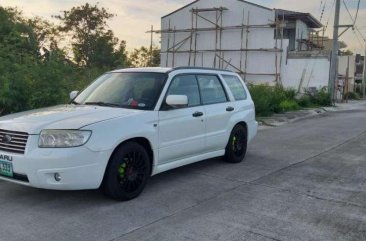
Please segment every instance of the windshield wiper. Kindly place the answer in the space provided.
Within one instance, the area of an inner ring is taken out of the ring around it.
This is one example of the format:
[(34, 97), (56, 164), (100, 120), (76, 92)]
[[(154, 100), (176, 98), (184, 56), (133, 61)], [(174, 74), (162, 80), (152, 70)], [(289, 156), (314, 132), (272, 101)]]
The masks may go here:
[(113, 107), (117, 107), (121, 108), (123, 106), (116, 104), (103, 102), (99, 101), (100, 102), (87, 102), (83, 104), (88, 105), (95, 105), (100, 106)]
[(80, 103), (79, 103), (74, 100), (72, 100), (71, 103), (76, 105), (80, 105)]

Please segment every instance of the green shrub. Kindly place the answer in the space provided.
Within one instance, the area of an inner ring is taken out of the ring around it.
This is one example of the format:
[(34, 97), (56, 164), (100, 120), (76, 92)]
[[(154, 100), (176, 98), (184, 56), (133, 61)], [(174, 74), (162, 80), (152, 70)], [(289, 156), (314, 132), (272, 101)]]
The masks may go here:
[(348, 92), (346, 95), (347, 98), (348, 96), (348, 99), (353, 100), (361, 100), (361, 97), (359, 93), (355, 92)]
[(293, 89), (286, 89), (279, 86), (273, 87), (266, 85), (249, 85), (248, 87), (255, 105), (256, 111), (257, 116), (269, 116), (275, 113), (282, 113), (287, 111), (291, 111), (300, 109), (300, 107), (307, 108), (321, 106), (331, 106), (330, 95), (325, 88), (315, 92), (306, 91), (306, 93), (300, 98), (296, 98), (297, 92)]
[(298, 110), (299, 108), (299, 107), (298, 103), (294, 100), (285, 100), (280, 103), (279, 107), (283, 113), (284, 112)]
[(331, 106), (332, 104), (330, 99), (331, 99), (330, 93), (328, 92), (326, 88), (321, 88), (320, 90), (314, 91), (305, 90), (305, 93), (301, 97), (297, 99), (299, 106), (306, 108), (316, 107), (325, 106)]
[(285, 95), (287, 100), (292, 100), (296, 99), (297, 93), (295, 89), (291, 89), (291, 88), (289, 89), (283, 89)]
[[(292, 89), (286, 89), (282, 87), (278, 86), (273, 87), (266, 85), (250, 85), (249, 88), (250, 92), (256, 108), (256, 114), (260, 116), (269, 116), (275, 113), (280, 113), (291, 110), (298, 109), (298, 105), (295, 101), (296, 91)], [(292, 101), (292, 103), (288, 102)], [(297, 107), (296, 109), (295, 104)]]
[(321, 89), (315, 93), (308, 93), (310, 97), (312, 103), (319, 106), (330, 106), (332, 105), (331, 101), (331, 97), (330, 93), (325, 89), (327, 88), (323, 88)]
[(271, 106), (272, 105), (271, 101), (272, 92), (272, 88), (266, 85), (250, 85), (249, 87), (248, 85), (256, 110), (256, 114), (262, 116), (269, 116), (273, 114), (273, 110)]
[(315, 107), (315, 106), (312, 102), (310, 96), (305, 94), (306, 95), (301, 96), (297, 101), (299, 106), (305, 108)]
[(272, 105), (272, 111), (275, 113), (281, 113), (283, 112), (280, 106), (281, 102), (287, 99), (286, 93), (284, 88), (283, 87), (275, 86), (277, 87), (272, 87), (271, 99)]

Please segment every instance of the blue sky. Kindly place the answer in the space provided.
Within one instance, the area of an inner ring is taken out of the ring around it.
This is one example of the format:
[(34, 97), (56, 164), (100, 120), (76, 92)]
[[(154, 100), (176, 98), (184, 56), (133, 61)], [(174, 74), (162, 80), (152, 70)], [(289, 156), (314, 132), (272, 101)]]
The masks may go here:
[[(156, 28), (160, 28), (160, 17), (185, 5), (193, 1), (190, 0), (95, 0), (0, 0), (0, 6), (18, 6), (28, 16), (39, 16), (55, 21), (50, 17), (60, 13), (60, 11), (69, 9), (74, 6), (83, 4), (87, 2), (92, 3), (97, 3), (106, 8), (111, 12), (118, 15), (109, 23), (109, 25), (120, 39), (126, 40), (129, 49), (149, 44), (150, 40), (150, 36), (145, 33), (153, 24)], [(297, 11), (305, 12), (309, 12), (319, 19), (321, 12), (321, 2), (326, 4), (326, 8), (322, 21), (324, 25), (330, 18), (329, 26), (327, 33), (328, 37), (332, 35), (333, 15), (331, 15), (334, 11), (332, 8), (334, 0), (248, 0), (254, 3), (273, 8), (280, 8)], [(346, 42), (351, 50), (355, 52), (364, 52), (364, 44), (360, 43), (361, 39), (356, 37), (353, 31), (349, 31), (342, 36), (342, 40)], [(366, 0), (361, 0), (359, 15), (357, 24), (366, 38)], [(350, 24), (352, 21), (342, 4), (341, 19), (341, 24)], [(348, 6), (353, 17), (355, 15), (358, 0), (344, 0)], [(154, 43), (159, 44), (157, 36)]]

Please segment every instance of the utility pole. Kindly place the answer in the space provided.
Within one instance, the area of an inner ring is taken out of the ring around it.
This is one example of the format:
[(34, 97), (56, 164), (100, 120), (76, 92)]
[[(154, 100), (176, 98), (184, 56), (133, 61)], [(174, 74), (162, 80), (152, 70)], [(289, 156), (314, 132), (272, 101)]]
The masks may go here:
[(349, 91), (348, 86), (349, 88), (349, 81), (350, 77), (349, 76), (350, 60), (350, 56), (348, 56), (347, 61), (346, 77), (344, 85), (343, 98), (343, 100), (347, 103), (348, 103), (348, 99)]
[(333, 44), (331, 60), (330, 76), (328, 85), (330, 94), (331, 96), (331, 101), (334, 105), (335, 101), (335, 84), (338, 77), (338, 60), (339, 42), (338, 44), (339, 30), (340, 10), (341, 4), (340, 0), (336, 0), (336, 4), (334, 24), (333, 39)]
[(149, 68), (152, 64), (153, 60), (153, 33), (154, 29), (152, 24), (151, 26), (151, 37), (150, 41), (151, 39), (150, 44), (150, 61)]
[(364, 40), (365, 46), (365, 52), (364, 61), (363, 76), (361, 88), (362, 88), (362, 97), (365, 98), (365, 92), (366, 76), (366, 40)]

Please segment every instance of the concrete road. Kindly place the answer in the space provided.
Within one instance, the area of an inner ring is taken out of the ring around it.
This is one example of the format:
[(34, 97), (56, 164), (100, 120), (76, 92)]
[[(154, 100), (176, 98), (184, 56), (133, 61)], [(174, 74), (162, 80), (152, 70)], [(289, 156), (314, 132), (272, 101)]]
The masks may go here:
[(202, 241), (221, 240), (225, 241), (254, 240), (366, 240), (366, 110), (355, 110), (346, 112), (330, 113), (277, 128), (260, 131), (258, 137), (250, 146), (245, 162), (238, 164), (227, 164), (218, 159), (209, 160), (165, 173), (152, 178), (143, 194), (136, 200), (120, 203), (106, 199), (97, 191), (62, 192), (32, 189), (0, 181), (0, 240), (8, 241), (19, 240), (33, 241), (50, 240), (60, 240), (71, 241), (75, 240), (158, 241), (174, 241), (193, 240)]

